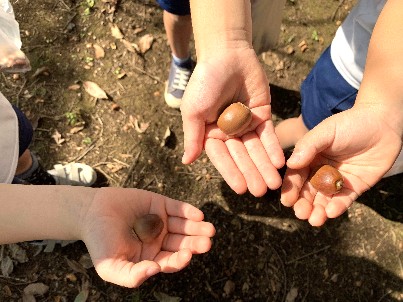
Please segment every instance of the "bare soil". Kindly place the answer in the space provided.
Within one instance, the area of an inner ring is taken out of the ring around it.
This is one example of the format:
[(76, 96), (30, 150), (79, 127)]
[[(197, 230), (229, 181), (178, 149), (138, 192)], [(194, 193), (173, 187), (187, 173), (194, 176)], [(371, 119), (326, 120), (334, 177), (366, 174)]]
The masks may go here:
[[(18, 0), (13, 3), (22, 33), (23, 49), (31, 60), (32, 71), (20, 76), (6, 75), (0, 81), (1, 91), (27, 114), (35, 127), (35, 137), (32, 147), (45, 167), (74, 160), (84, 162), (96, 168), (99, 175), (98, 186), (118, 186), (142, 188), (188, 202), (203, 210), (207, 221), (213, 222), (217, 229), (211, 252), (196, 256), (187, 268), (176, 274), (161, 274), (150, 279), (138, 289), (126, 289), (102, 281), (91, 267), (84, 261), (87, 251), (82, 241), (63, 247), (57, 246), (52, 253), (46, 253), (26, 243), (18, 244), (19, 250), (27, 253), (26, 261), (12, 253), (13, 246), (1, 246), (1, 257), (10, 256), (14, 261), (14, 270), (8, 275), (0, 275), (0, 301), (21, 301), (24, 288), (31, 284), (42, 283), (49, 287), (45, 294), (36, 296), (37, 301), (315, 301), (403, 301), (403, 283), (402, 174), (383, 180), (365, 194), (340, 218), (328, 221), (324, 227), (316, 228), (295, 218), (292, 210), (281, 206), (278, 191), (269, 192), (260, 199), (247, 194), (238, 196), (226, 184), (205, 155), (190, 166), (182, 166), (183, 136), (180, 112), (166, 107), (163, 98), (164, 82), (168, 73), (170, 54), (162, 21), (162, 12), (153, 0), (120, 1), (104, 0), (93, 3), (89, 0)], [(320, 54), (330, 42), (339, 22), (345, 17), (355, 1), (288, 0), (279, 45), (273, 51), (261, 54), (260, 58), (270, 80), (275, 121), (299, 115), (299, 86)], [(151, 48), (143, 55), (112, 35), (111, 23), (119, 27), (126, 41), (140, 45), (142, 36), (149, 34), (154, 38)], [(81, 87), (84, 81), (96, 82), (108, 95), (108, 100), (96, 100)], [(94, 43), (105, 50), (105, 57), (95, 58)], [(300, 41), (305, 41), (307, 49), (301, 52)], [(78, 89), (71, 88), (78, 83)]]

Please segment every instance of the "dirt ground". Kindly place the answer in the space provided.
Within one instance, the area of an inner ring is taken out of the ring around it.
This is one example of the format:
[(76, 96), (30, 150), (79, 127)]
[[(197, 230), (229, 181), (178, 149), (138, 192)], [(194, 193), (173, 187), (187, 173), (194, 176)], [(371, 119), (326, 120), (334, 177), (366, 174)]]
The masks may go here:
[[(20, 76), (6, 75), (0, 79), (0, 91), (27, 114), (35, 127), (35, 137), (32, 147), (47, 169), (60, 162), (80, 161), (94, 166), (99, 174), (98, 186), (120, 186), (142, 188), (188, 202), (203, 210), (207, 221), (213, 222), (217, 230), (210, 253), (196, 256), (187, 268), (176, 274), (154, 276), (138, 289), (126, 289), (102, 281), (88, 262), (86, 246), (80, 241), (64, 247), (56, 246), (53, 252), (47, 253), (27, 244), (0, 246), (2, 269), (0, 277), (0, 301), (20, 301), (28, 285), (37, 293), (36, 301), (306, 301), (403, 301), (403, 282), (402, 175), (383, 180), (362, 196), (346, 214), (317, 229), (295, 218), (291, 210), (280, 205), (278, 191), (269, 192), (263, 198), (256, 198), (249, 194), (237, 195), (228, 187), (205, 155), (190, 166), (182, 166), (183, 136), (180, 112), (166, 107), (163, 98), (163, 84), (167, 76), (170, 56), (162, 21), (162, 12), (153, 0), (35, 0), (12, 1), (21, 30), (24, 50), (31, 60), (32, 71)], [(288, 0), (278, 46), (272, 51), (259, 55), (271, 83), (274, 119), (278, 120), (299, 114), (299, 86), (317, 58), (330, 42), (339, 22), (345, 17), (355, 1)], [(109, 99), (95, 99), (82, 88), (85, 81), (93, 81), (108, 94)], [(121, 36), (111, 29), (111, 23), (120, 28)], [(7, 258), (14, 266), (5, 268)], [(301, 50), (303, 40), (308, 48)]]

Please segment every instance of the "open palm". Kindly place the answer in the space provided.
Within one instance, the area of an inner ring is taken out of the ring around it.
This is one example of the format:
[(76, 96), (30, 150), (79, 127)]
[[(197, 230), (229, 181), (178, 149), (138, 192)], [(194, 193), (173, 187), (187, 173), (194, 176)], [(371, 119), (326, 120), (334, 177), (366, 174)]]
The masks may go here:
[[(193, 254), (206, 253), (211, 247), (210, 237), (214, 236), (215, 230), (212, 224), (203, 221), (203, 213), (193, 206), (161, 195), (146, 191), (134, 189), (108, 188), (102, 188), (95, 198), (85, 217), (83, 237), (92, 259), (97, 273), (105, 280), (125, 287), (136, 287), (143, 283), (147, 278), (160, 272), (168, 273), (177, 272), (188, 265)], [(149, 243), (142, 243), (133, 230), (134, 221), (145, 214), (156, 214), (164, 221), (164, 227), (160, 235), (153, 241)]]
[[(183, 123), (185, 151), (183, 162), (187, 164), (192, 162), (201, 154), (203, 147), (212, 162), (231, 188), (239, 194), (243, 193), (248, 189), (254, 196), (262, 196), (268, 188), (275, 189), (281, 185), (281, 178), (276, 170), (284, 165), (284, 156), (274, 132), (271, 116), (270, 94), (268, 81), (253, 49), (238, 49), (236, 50), (227, 50), (224, 56), (212, 56), (205, 62), (198, 62), (186, 89), (181, 108)], [(229, 137), (219, 130), (216, 124), (216, 120), (225, 107), (234, 102), (242, 102), (251, 109), (253, 118), (250, 126), (236, 137)]]
[[(282, 203), (286, 206), (293, 206), (297, 218), (306, 219), (313, 225), (317, 226), (321, 225), (329, 218), (335, 218), (344, 213), (359, 196), (378, 182), (392, 166), (401, 149), (402, 142), (395, 125), (389, 125), (387, 120), (376, 108), (357, 106), (349, 110), (337, 114), (323, 121), (309, 132), (298, 142), (292, 155), (287, 164), (288, 168), (282, 185)], [(325, 196), (312, 187), (309, 181), (310, 172), (321, 164), (329, 164), (339, 169), (344, 178), (344, 187), (340, 192), (332, 196)]]

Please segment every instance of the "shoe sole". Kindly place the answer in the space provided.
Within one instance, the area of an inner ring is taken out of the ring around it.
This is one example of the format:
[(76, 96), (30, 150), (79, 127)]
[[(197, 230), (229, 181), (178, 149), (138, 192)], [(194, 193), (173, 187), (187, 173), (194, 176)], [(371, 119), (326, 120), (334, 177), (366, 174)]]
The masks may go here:
[(166, 81), (165, 84), (164, 98), (167, 105), (171, 108), (176, 109), (180, 109), (182, 99), (175, 98), (175, 97), (168, 93), (168, 81)]

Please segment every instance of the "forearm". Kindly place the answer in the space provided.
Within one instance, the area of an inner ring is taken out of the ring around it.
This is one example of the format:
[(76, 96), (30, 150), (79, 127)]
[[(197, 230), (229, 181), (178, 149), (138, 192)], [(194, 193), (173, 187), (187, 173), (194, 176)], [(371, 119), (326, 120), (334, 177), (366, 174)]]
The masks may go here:
[(403, 87), (402, 83), (403, 79), (403, 36), (401, 33), (403, 29), (403, 20), (401, 16), (403, 9), (403, 2), (399, 0), (389, 0), (386, 4), (379, 17), (372, 34), (367, 57), (363, 80), (356, 101), (356, 106), (374, 106), (374, 110), (380, 111), (385, 117), (389, 125), (396, 130), (401, 137), (403, 134)]
[(190, 0), (192, 18), (192, 22), (198, 60), (201, 61), (210, 54), (230, 48), (252, 48), (252, 32), (251, 9), (251, 5), (249, 0)]
[(0, 184), (0, 244), (32, 240), (45, 239), (75, 240), (80, 239), (80, 230), (81, 220), (93, 198), (97, 189), (81, 187), (63, 186), (41, 186)]

